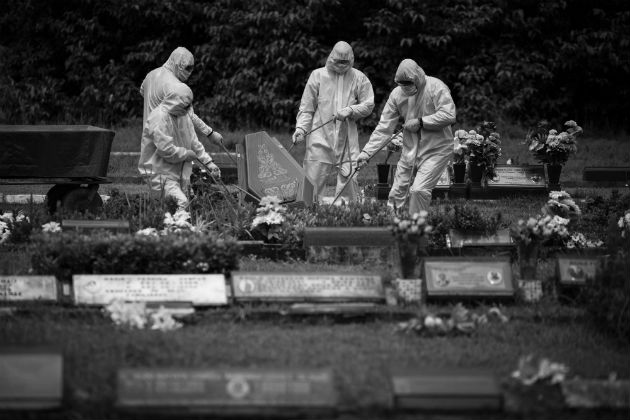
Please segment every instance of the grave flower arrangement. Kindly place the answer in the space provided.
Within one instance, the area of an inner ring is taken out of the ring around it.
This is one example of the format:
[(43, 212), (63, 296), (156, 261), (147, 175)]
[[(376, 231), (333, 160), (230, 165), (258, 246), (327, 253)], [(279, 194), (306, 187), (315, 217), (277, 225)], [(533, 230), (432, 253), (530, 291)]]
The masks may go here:
[[(498, 158), (502, 155), (500, 135), (496, 130), (496, 124), (493, 122), (485, 121), (479, 126), (477, 131), (471, 129), (468, 133), (468, 137), (465, 143), (468, 149), (471, 174), (471, 179), (475, 182), (480, 182), (484, 185), (487, 184), (487, 180), (496, 177), (495, 169)], [(475, 174), (480, 171), (480, 179), (478, 180)]]
[(511, 237), (518, 243), (523, 243), (527, 245), (534, 243), (539, 244), (565, 240), (569, 238), (569, 232), (566, 226), (568, 225), (569, 219), (558, 216), (552, 216), (548, 215), (540, 215), (536, 217), (530, 217), (527, 221), (520, 219), (516, 225), (511, 228)]
[(391, 231), (397, 241), (400, 258), (401, 272), (404, 279), (413, 278), (417, 259), (425, 254), (428, 243), (427, 236), (432, 230), (432, 226), (427, 223), (428, 212), (422, 211), (407, 218), (395, 217), (390, 224)]
[(565, 246), (569, 249), (575, 249), (580, 250), (597, 248), (601, 247), (604, 243), (600, 240), (594, 241), (586, 238), (584, 234), (578, 232), (570, 235), (570, 236)]
[(579, 207), (568, 193), (564, 191), (551, 191), (549, 194), (549, 199), (543, 209), (543, 212), (552, 216), (557, 215), (564, 218), (573, 218), (581, 216), (581, 211)]
[(256, 216), (252, 222), (251, 227), (253, 236), (262, 238), (266, 242), (279, 242), (281, 239), (283, 225), (286, 219), (285, 215), (286, 211), (286, 207), (281, 205), (280, 199), (275, 196), (266, 196), (262, 198), (256, 211)]
[(30, 218), (24, 214), (24, 212), (20, 210), (15, 216), (13, 212), (3, 212), (0, 216), (0, 244), (28, 242), (32, 228)]
[(466, 131), (461, 129), (456, 131), (454, 135), (453, 154), (453, 164), (466, 164), (469, 156), (469, 149), (466, 143), (469, 138), (469, 133)]
[(507, 323), (510, 319), (502, 313), (498, 307), (493, 307), (486, 312), (479, 314), (469, 310), (459, 303), (448, 313), (442, 314), (424, 313), (406, 322), (398, 323), (395, 329), (396, 332), (408, 333), (413, 332), (419, 334), (432, 336), (435, 335), (458, 334), (470, 334), (476, 330), (479, 326), (489, 324), (490, 322), (497, 321), (501, 323)]
[(167, 310), (162, 306), (158, 309), (154, 310), (147, 308), (145, 302), (126, 302), (119, 300), (114, 300), (102, 310), (104, 314), (110, 318), (117, 326), (126, 327), (131, 329), (135, 328), (140, 329), (148, 328), (152, 330), (169, 331), (181, 328), (183, 324), (179, 323), (172, 317), (172, 313)]
[(527, 133), (525, 141), (530, 151), (535, 159), (544, 164), (555, 165), (563, 165), (567, 162), (569, 157), (577, 151), (577, 143), (576, 138), (584, 131), (575, 121), (571, 120), (565, 122), (566, 131), (559, 132), (554, 129), (550, 129), (550, 125), (548, 121), (544, 120), (538, 124), (536, 128), (532, 129)]

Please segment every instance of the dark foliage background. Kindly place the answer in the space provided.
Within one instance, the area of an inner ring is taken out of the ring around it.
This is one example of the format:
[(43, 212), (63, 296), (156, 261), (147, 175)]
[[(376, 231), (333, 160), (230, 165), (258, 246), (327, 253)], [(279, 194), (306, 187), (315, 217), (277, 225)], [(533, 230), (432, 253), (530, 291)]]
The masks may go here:
[(196, 67), (189, 82), (195, 93), (196, 112), (217, 126), (292, 128), (303, 88), (311, 70), (323, 64), (333, 44), (340, 39), (350, 42), (355, 49), (356, 67), (365, 72), (373, 83), (377, 104), (374, 114), (362, 124), (373, 126), (392, 86), (394, 73), (401, 59), (413, 58), (428, 72), (450, 85), (461, 122), (476, 122), (482, 119), (529, 124), (541, 117), (560, 120), (571, 118), (587, 126), (628, 130), (627, 112), (630, 96), (630, 2), (624, 0), (535, 1), (531, 0), (347, 0), (220, 0), (212, 1), (178, 0), (0, 0), (0, 123), (91, 123), (118, 125), (142, 114), (141, 100), (137, 90), (147, 72), (163, 63), (175, 46), (187, 46), (196, 56)]

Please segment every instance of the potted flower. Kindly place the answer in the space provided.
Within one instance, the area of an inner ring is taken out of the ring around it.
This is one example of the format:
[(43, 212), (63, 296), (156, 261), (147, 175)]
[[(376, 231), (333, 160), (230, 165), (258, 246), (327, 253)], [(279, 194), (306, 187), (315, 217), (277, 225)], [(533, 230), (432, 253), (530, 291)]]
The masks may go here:
[(557, 215), (552, 216), (548, 214), (535, 217), (531, 217), (526, 221), (521, 219), (510, 231), (512, 237), (517, 244), (518, 248), (519, 266), (522, 279), (535, 279), (536, 277), (538, 255), (540, 250), (541, 245), (552, 243), (562, 242), (570, 236), (567, 227), (569, 219), (561, 217)]
[(468, 148), (469, 154), (469, 176), (472, 182), (487, 185), (487, 180), (495, 177), (495, 169), (498, 158), (501, 156), (501, 147), (500, 135), (495, 130), (497, 125), (493, 122), (484, 121), (479, 127), (477, 131), (473, 130), (469, 131), (468, 138), (465, 143)]
[(549, 129), (549, 123), (543, 119), (535, 129), (530, 130), (526, 136), (526, 141), (530, 151), (537, 160), (546, 166), (549, 184), (558, 184), (562, 167), (567, 162), (569, 157), (577, 151), (577, 146), (576, 137), (583, 132), (582, 128), (578, 126), (576, 122), (572, 120), (565, 122), (566, 131), (559, 132), (554, 129)]
[(390, 228), (397, 242), (400, 258), (402, 277), (406, 279), (414, 278), (415, 268), (419, 257), (426, 255), (427, 239), (427, 234), (432, 231), (432, 226), (427, 224), (427, 218), (428, 214), (425, 210), (412, 215), (411, 217), (395, 217), (391, 223)]
[(453, 162), (454, 183), (464, 183), (465, 179), (466, 165), (469, 152), (466, 142), (470, 135), (464, 130), (456, 130), (454, 139)]

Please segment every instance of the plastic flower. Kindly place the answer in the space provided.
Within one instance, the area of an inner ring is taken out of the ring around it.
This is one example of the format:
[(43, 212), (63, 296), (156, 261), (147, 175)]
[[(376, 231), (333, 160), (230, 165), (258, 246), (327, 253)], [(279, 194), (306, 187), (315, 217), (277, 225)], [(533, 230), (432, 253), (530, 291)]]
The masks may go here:
[(9, 227), (9, 225), (4, 221), (0, 221), (0, 244), (5, 243), (10, 237), (11, 233)]
[(45, 233), (54, 233), (61, 232), (61, 227), (59, 223), (52, 221), (43, 225), (42, 226), (42, 231)]
[(136, 235), (141, 236), (153, 236), (157, 237), (158, 236), (158, 232), (156, 228), (150, 227), (148, 228), (142, 229), (137, 231), (136, 234)]

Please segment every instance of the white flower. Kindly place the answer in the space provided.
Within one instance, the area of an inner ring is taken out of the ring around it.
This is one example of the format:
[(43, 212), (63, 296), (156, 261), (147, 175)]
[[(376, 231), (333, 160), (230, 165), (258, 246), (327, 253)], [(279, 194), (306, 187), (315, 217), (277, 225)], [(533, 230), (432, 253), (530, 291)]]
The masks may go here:
[(137, 231), (136, 234), (136, 235), (141, 236), (153, 236), (157, 237), (158, 236), (158, 232), (156, 228), (150, 227), (148, 228), (142, 229)]
[(206, 262), (200, 262), (198, 263), (197, 264), (197, 268), (201, 270), (203, 272), (207, 272), (209, 269), (209, 264)]
[(46, 233), (54, 233), (61, 232), (61, 227), (59, 223), (52, 221), (43, 225), (42, 226), (42, 231)]
[(169, 331), (177, 329), (182, 327), (182, 324), (174, 320), (171, 313), (161, 306), (158, 310), (150, 313), (149, 315), (151, 327), (152, 330)]

